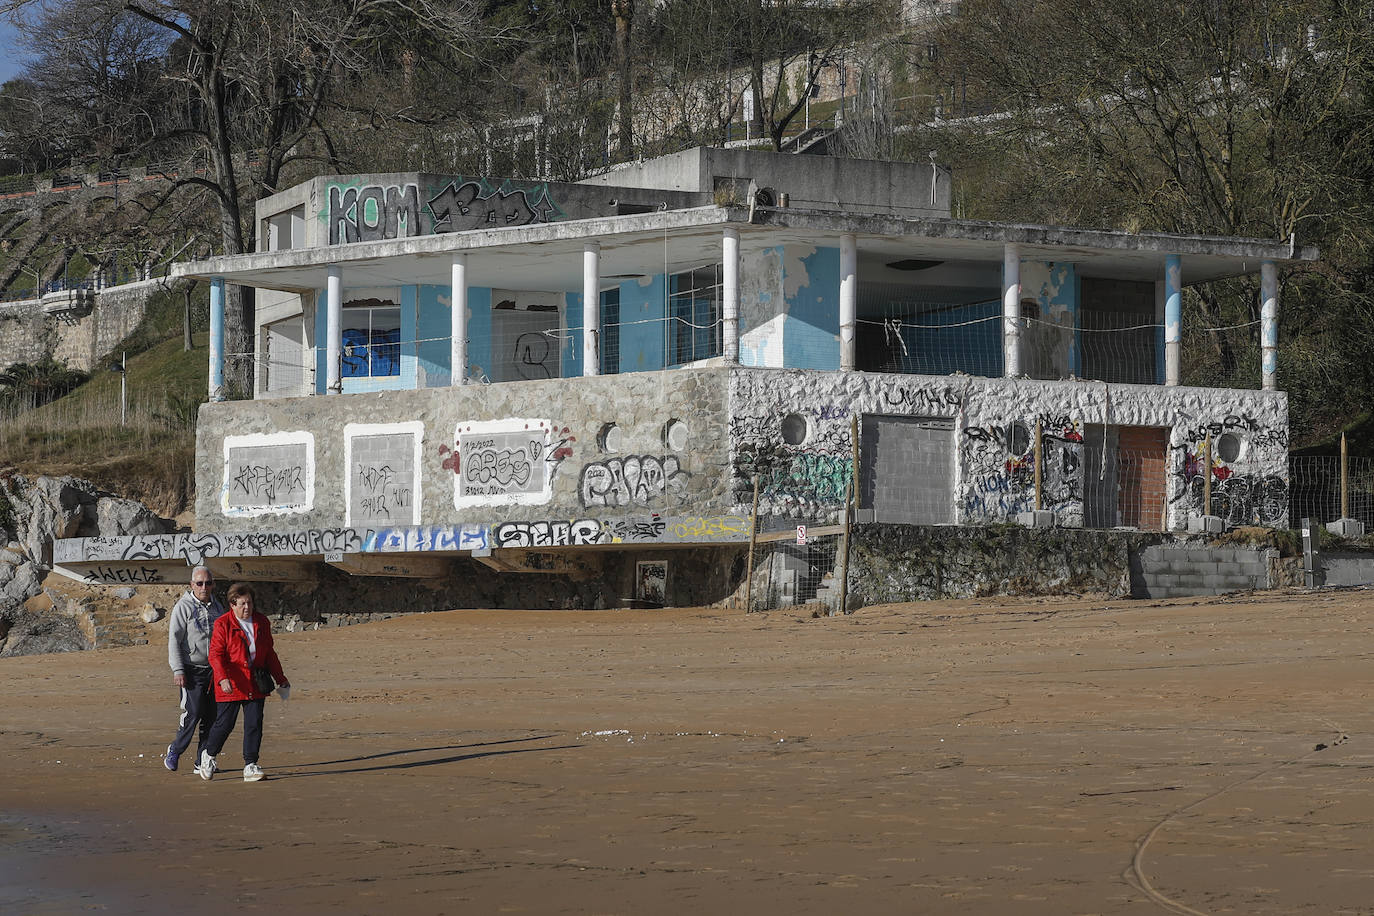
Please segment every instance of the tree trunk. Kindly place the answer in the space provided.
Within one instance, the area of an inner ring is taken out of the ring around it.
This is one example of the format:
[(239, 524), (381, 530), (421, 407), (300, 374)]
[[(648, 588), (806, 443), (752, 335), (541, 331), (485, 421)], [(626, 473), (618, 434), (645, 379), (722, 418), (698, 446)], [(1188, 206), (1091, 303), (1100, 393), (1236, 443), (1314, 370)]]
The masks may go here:
[(621, 160), (630, 160), (633, 156), (632, 83), (630, 43), (634, 6), (633, 0), (613, 0), (612, 11), (615, 18), (617, 65), (619, 73), (619, 90), (618, 155)]

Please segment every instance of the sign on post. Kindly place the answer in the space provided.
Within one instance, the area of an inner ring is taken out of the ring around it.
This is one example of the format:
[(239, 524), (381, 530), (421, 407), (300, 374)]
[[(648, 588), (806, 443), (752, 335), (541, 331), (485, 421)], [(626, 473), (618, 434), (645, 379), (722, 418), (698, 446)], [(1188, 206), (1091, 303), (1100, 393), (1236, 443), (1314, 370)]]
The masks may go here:
[(798, 525), (796, 531), (796, 543), (799, 545), (805, 545), (808, 543), (807, 538), (807, 531), (805, 525)]

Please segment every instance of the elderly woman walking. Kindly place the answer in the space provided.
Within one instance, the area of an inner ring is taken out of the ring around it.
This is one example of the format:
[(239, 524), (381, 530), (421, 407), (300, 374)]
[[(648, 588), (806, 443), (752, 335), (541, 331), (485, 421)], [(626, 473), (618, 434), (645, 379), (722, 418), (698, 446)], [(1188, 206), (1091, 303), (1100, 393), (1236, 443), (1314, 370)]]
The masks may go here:
[(265, 775), (258, 764), (263, 728), (265, 698), (272, 690), (272, 681), (284, 688), (290, 687), (274, 647), (270, 621), (254, 609), (255, 595), (251, 585), (236, 582), (227, 590), (228, 611), (215, 622), (210, 642), (209, 657), (214, 679), (217, 715), (194, 771), (205, 780), (210, 780), (218, 769), (216, 758), (234, 727), (241, 708), (244, 716), (243, 743), (244, 781), (260, 781)]

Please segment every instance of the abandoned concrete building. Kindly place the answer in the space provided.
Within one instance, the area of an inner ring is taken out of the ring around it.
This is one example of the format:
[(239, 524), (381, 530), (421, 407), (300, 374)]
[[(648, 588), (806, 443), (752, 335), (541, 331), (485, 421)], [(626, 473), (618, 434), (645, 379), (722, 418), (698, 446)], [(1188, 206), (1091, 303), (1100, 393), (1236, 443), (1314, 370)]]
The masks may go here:
[[(447, 576), (472, 567), (536, 571), (595, 556), (608, 600), (644, 590), (673, 605), (721, 600), (740, 584), (737, 562), (709, 576), (672, 558), (747, 544), (754, 528), (775, 531), (838, 521), (858, 456), (857, 522), (952, 527), (1031, 519), (1066, 529), (1185, 530), (1204, 514), (1203, 489), (1225, 524), (1287, 525), (1287, 399), (1276, 382), (1279, 268), (1317, 253), (1278, 241), (1087, 230), (951, 219), (949, 172), (938, 166), (698, 148), (570, 184), (405, 173), (316, 178), (258, 203), (258, 252), (179, 265), (177, 274), (212, 282), (211, 400), (199, 414), (196, 534), (58, 542), (56, 560), (71, 573), (134, 567), (159, 581), (184, 581), (188, 562), (208, 561), (225, 575), (286, 580), (324, 563), (361, 575)], [(1258, 274), (1264, 307), (1255, 340), (1258, 388), (1202, 388), (1179, 384), (1184, 285)], [(223, 352), (225, 284), (256, 289), (256, 354)], [(253, 397), (225, 401), (225, 362), (253, 358)]]

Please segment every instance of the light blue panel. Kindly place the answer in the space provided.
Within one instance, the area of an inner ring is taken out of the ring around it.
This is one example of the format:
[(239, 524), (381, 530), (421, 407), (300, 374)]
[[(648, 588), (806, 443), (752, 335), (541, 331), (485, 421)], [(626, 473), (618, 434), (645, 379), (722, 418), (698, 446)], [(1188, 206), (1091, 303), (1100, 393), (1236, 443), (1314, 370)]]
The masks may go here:
[(416, 375), (417, 387), (442, 387), (450, 384), (451, 376), (450, 366), (451, 306), (450, 288), (445, 286), (424, 285), (418, 287), (417, 300)]
[(636, 279), (620, 283), (620, 337), (619, 372), (650, 371), (663, 369), (666, 363), (665, 319), (666, 315), (666, 284), (664, 275), (660, 274), (648, 279), (647, 284)]
[(469, 287), (468, 296), (468, 319), (467, 323), (468, 343), (468, 378), (472, 379), (484, 376), (490, 379), (493, 362), (492, 343), (492, 292), (490, 288), (482, 287)]
[[(802, 260), (808, 280), (788, 302), (783, 334), (783, 367), (834, 370), (839, 369), (839, 315), (840, 253), (838, 248), (820, 248)], [(788, 287), (787, 261), (784, 257), (784, 289)]]
[[(1047, 262), (1050, 283), (1038, 296), (1042, 318), (1048, 318), (1063, 327), (1077, 329), (1079, 308), (1078, 284), (1075, 265), (1071, 263)], [(1069, 371), (1078, 376), (1078, 333), (1076, 329), (1070, 337), (1066, 364)]]
[(561, 355), (562, 377), (569, 378), (580, 377), (583, 371), (582, 350), (582, 336), (583, 294), (579, 292), (569, 292), (565, 294), (564, 323), (565, 338), (562, 342)]

